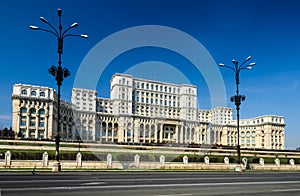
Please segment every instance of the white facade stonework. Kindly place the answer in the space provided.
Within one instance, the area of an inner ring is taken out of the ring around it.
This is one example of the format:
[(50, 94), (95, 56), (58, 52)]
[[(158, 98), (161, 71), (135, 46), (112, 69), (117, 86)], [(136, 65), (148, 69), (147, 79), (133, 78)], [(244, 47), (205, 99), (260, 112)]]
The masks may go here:
[[(237, 145), (237, 138), (236, 121), (232, 119), (233, 108), (223, 107), (216, 107), (210, 110), (197, 109), (197, 87), (193, 85), (180, 85), (136, 78), (130, 75), (116, 74), (111, 78), (110, 98), (97, 98), (97, 91), (85, 89), (73, 88), (71, 102), (62, 101), (60, 125), (62, 140), (75, 140), (80, 138), (87, 141), (95, 141), (103, 143), (160, 143), (195, 144), (212, 144), (233, 146)], [(50, 88), (30, 85), (16, 84), (13, 88), (12, 102), (13, 110), (13, 130), (18, 133), (19, 138), (53, 139), (56, 133), (56, 106), (57, 96), (54, 90)], [(240, 121), (240, 141), (241, 147), (250, 148), (284, 149), (284, 118), (280, 116), (269, 115)]]

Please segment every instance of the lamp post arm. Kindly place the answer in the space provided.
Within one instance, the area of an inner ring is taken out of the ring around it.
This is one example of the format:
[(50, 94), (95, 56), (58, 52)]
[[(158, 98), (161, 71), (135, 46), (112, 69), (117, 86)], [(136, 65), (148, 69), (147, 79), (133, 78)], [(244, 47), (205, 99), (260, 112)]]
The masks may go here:
[(78, 23), (73, 23), (72, 25), (65, 30), (64, 31), (62, 34), (62, 37), (65, 37), (65, 35), (69, 30), (78, 26)]
[(58, 36), (57, 32), (55, 32), (45, 29), (37, 27), (39, 28), (35, 29), (32, 30), (38, 30), (50, 33), (54, 35), (55, 37), (59, 38), (59, 34)]
[(63, 39), (70, 36), (77, 37), (79, 37), (86, 38), (82, 36), (84, 35), (76, 34), (66, 34), (64, 35), (63, 35), (62, 39), (63, 37)]
[(232, 67), (226, 65), (222, 65), (222, 67), (225, 67), (230, 69), (234, 71), (235, 73), (236, 71), (236, 69)]
[(245, 67), (241, 67), (240, 70), (250, 70), (252, 68), (248, 66), (243, 66)]
[(55, 27), (44, 18), (42, 17), (40, 17), (40, 20), (45, 23), (53, 29), (57, 37), (59, 36), (59, 34)]
[(245, 61), (239, 66), (241, 67), (247, 62), (251, 59), (251, 56), (250, 56), (245, 59)]

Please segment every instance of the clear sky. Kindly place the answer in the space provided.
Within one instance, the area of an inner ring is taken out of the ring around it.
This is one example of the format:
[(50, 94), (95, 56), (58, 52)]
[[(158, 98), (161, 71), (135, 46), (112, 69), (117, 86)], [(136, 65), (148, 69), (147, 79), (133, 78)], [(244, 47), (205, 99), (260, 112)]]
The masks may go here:
[[(296, 0), (130, 0), (66, 0), (52, 1), (30, 0), (0, 1), (1, 40), (0, 105), (0, 127), (11, 125), (11, 97), (13, 84), (20, 83), (48, 86), (56, 89), (56, 84), (53, 77), (47, 73), (49, 66), (57, 64), (57, 43), (54, 36), (45, 32), (29, 30), (29, 25), (34, 25), (45, 28), (48, 27), (38, 19), (41, 15), (57, 27), (57, 7), (63, 10), (62, 21), (65, 28), (77, 21), (79, 26), (71, 32), (75, 34), (89, 34), (88, 40), (75, 37), (66, 38), (64, 43), (63, 66), (69, 69), (72, 75), (63, 82), (62, 91), (62, 98), (70, 101), (71, 91), (77, 71), (89, 51), (102, 40), (112, 34), (127, 28), (143, 25), (159, 25), (177, 29), (193, 37), (205, 47), (216, 63), (223, 63), (230, 65), (233, 58), (242, 62), (250, 54), (257, 65), (251, 70), (242, 72), (240, 85), (241, 93), (246, 95), (246, 101), (241, 104), (241, 118), (249, 118), (269, 114), (281, 115), (285, 117), (286, 123), (286, 149), (294, 149), (300, 146), (299, 114), (300, 106), (300, 78), (300, 1)], [(173, 51), (155, 47), (142, 47), (133, 49), (115, 57), (113, 61), (108, 65), (103, 73), (104, 77), (100, 78), (97, 87), (100, 97), (109, 97), (109, 81), (113, 73), (128, 73), (138, 77), (142, 77), (176, 83), (189, 82), (198, 86), (199, 107), (205, 109), (211, 109), (210, 93), (207, 85), (201, 74), (193, 69), (190, 61)], [(227, 101), (234, 93), (234, 74), (229, 70), (221, 69), (226, 91)], [(227, 102), (227, 106), (234, 107), (233, 103)]]

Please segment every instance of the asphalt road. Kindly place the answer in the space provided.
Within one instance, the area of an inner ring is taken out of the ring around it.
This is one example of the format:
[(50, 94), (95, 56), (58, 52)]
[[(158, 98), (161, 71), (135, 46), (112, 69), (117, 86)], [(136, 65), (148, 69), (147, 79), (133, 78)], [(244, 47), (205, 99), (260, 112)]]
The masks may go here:
[(0, 196), (13, 195), (31, 196), (36, 195), (42, 196), (59, 195), (79, 195), (90, 196), (88, 195), (131, 196), (175, 196), (206, 195), (266, 195), (300, 195), (300, 173), (292, 172), (285, 173), (277, 172), (238, 173), (226, 172), (100, 172), (78, 173), (61, 173), (57, 174), (49, 173), (38, 173), (34, 175), (27, 173), (4, 173), (0, 174)]

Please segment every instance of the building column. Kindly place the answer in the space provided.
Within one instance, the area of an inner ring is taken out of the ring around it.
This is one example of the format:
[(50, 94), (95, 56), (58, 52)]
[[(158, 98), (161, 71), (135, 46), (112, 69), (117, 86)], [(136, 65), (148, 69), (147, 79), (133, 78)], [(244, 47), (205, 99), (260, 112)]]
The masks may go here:
[[(144, 124), (144, 143), (146, 143), (147, 139), (147, 135), (146, 132), (147, 134), (146, 126), (147, 128), (147, 124)], [(149, 132), (148, 131), (148, 133), (149, 133)]]
[(153, 133), (152, 128), (152, 121), (150, 121), (149, 128), (149, 143), (151, 143), (152, 139), (152, 131)]
[(158, 139), (157, 135), (158, 131), (157, 127), (157, 123), (155, 123), (154, 126), (154, 131), (155, 129), (154, 134), (154, 141), (155, 139), (154, 143), (158, 143)]
[(180, 142), (179, 141), (178, 135), (179, 137), (178, 128), (178, 123), (175, 128), (175, 133), (176, 143)]
[(27, 116), (26, 121), (26, 138), (29, 138), (30, 134), (29, 130), (31, 129), (29, 129), (30, 125), (30, 117), (29, 110), (26, 115)]
[(188, 143), (188, 127), (186, 126), (184, 126), (184, 143)]
[(45, 116), (44, 132), (44, 138), (47, 139), (48, 139), (48, 117), (49, 117), (47, 113)]
[(134, 142), (137, 143), (139, 142), (139, 136), (140, 138), (139, 134), (139, 130), (140, 126), (139, 123), (135, 123), (134, 126)]
[(164, 142), (163, 141), (163, 123), (161, 123), (160, 132), (160, 143)]
[(21, 115), (20, 110), (17, 115), (17, 124), (16, 122), (17, 127), (15, 131), (16, 131), (16, 137), (17, 137), (20, 131), (20, 130), (21, 116), (20, 118)]
[(184, 127), (183, 125), (180, 125), (180, 143), (184, 143), (184, 129), (183, 131)]
[(96, 117), (93, 117), (92, 130), (92, 140), (95, 141), (96, 141)]
[(128, 136), (127, 138), (128, 126), (128, 122), (126, 122), (123, 130), (122, 131), (124, 135), (124, 142), (128, 142), (128, 138), (127, 140)]

